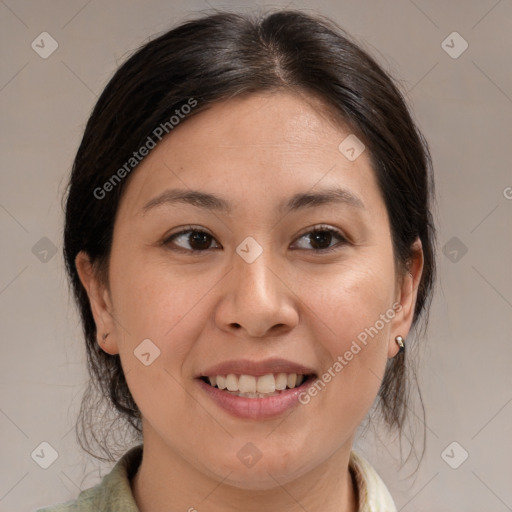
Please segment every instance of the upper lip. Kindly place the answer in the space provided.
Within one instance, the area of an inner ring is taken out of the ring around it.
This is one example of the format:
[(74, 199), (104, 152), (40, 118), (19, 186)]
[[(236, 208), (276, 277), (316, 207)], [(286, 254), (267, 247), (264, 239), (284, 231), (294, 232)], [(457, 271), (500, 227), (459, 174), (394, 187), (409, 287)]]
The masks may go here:
[(255, 376), (261, 376), (272, 373), (293, 373), (305, 375), (315, 374), (314, 370), (301, 364), (296, 363), (283, 359), (274, 358), (260, 361), (246, 360), (232, 360), (223, 362), (210, 367), (204, 370), (198, 377), (203, 377), (232, 374), (243, 374)]

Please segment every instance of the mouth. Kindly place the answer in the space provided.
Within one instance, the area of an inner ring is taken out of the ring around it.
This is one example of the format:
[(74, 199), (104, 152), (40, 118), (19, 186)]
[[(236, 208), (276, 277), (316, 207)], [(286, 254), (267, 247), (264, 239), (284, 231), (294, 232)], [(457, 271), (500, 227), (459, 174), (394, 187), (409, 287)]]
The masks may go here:
[(232, 416), (248, 420), (261, 420), (275, 418), (296, 407), (301, 403), (300, 397), (317, 377), (312, 367), (308, 367), (303, 364), (280, 358), (273, 358), (259, 361), (248, 359), (241, 359), (222, 362), (201, 371), (195, 378), (201, 390), (210, 401), (218, 407)]
[(255, 421), (277, 418), (300, 404), (300, 396), (316, 378), (316, 374), (291, 374), (283, 373), (273, 374), (269, 373), (261, 376), (232, 374), (209, 376), (201, 376), (195, 379), (202, 391), (218, 407), (232, 416), (241, 419)]
[(244, 374), (238, 375), (233, 373), (225, 375), (203, 376), (199, 377), (200, 380), (210, 387), (232, 396), (250, 399), (262, 399), (279, 396), (290, 391), (301, 389), (305, 387), (316, 378), (316, 373), (308, 374), (286, 373), (282, 372), (280, 373), (269, 373), (261, 376), (257, 376)]

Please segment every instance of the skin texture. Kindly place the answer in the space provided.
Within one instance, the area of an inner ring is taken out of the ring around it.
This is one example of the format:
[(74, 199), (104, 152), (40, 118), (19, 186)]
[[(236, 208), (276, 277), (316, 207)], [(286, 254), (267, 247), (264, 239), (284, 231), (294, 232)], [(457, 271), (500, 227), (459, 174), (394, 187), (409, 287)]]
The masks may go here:
[[(420, 242), (410, 269), (412, 275), (396, 275), (387, 213), (366, 150), (352, 163), (337, 148), (350, 131), (330, 121), (317, 100), (289, 92), (253, 95), (220, 103), (181, 124), (149, 154), (129, 178), (115, 221), (108, 287), (97, 280), (85, 254), (80, 253), (75, 261), (82, 281), (89, 295), (99, 335), (110, 332), (103, 350), (120, 356), (128, 384), (143, 417), (144, 458), (131, 487), (141, 512), (197, 510), (355, 511), (358, 502), (347, 466), (355, 432), (377, 395), (387, 359), (397, 354), (396, 335), (408, 336), (423, 264)], [(299, 405), (278, 418), (257, 421), (236, 418), (219, 408), (200, 388), (194, 378), (207, 367), (231, 359), (262, 360), (276, 356), (310, 366), (320, 375), (348, 350), (358, 334), (374, 324), (397, 301), (403, 307), (308, 405)], [(298, 192), (314, 192), (333, 185), (345, 188), (364, 202), (364, 210), (345, 204), (327, 204), (282, 215), (276, 207)], [(232, 213), (214, 212), (182, 203), (160, 205), (143, 213), (143, 205), (170, 187), (216, 193), (232, 203)], [(340, 230), (347, 240), (330, 253), (316, 253), (313, 249), (336, 245), (338, 237), (317, 246), (307, 235), (318, 224)], [(264, 250), (253, 263), (247, 263), (234, 250), (248, 236), (252, 236)], [(134, 356), (133, 350), (148, 337), (162, 353), (147, 367)], [(162, 242), (172, 234), (188, 229), (188, 224), (213, 236), (201, 246), (185, 235), (166, 244)], [(237, 452), (250, 441), (263, 455), (250, 469), (240, 462)], [(196, 255), (186, 251), (198, 247), (211, 248)]]

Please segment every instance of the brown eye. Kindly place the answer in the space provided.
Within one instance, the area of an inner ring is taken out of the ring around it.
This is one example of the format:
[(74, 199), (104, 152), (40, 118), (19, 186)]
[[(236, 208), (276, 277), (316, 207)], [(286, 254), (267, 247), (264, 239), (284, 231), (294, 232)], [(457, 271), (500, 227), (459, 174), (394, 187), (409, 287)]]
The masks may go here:
[[(189, 229), (172, 235), (163, 242), (167, 245), (170, 244), (178, 246), (179, 250), (183, 250), (189, 252), (203, 252), (210, 249), (211, 244), (214, 239), (212, 235), (204, 231), (193, 229)], [(188, 244), (188, 247), (184, 247), (183, 244)]]
[[(299, 239), (305, 239), (314, 252), (323, 253), (338, 249), (339, 247), (348, 243), (345, 237), (337, 229), (321, 226), (302, 235)], [(330, 244), (338, 238), (339, 242), (332, 245)], [(299, 247), (300, 249), (304, 249), (306, 247)]]

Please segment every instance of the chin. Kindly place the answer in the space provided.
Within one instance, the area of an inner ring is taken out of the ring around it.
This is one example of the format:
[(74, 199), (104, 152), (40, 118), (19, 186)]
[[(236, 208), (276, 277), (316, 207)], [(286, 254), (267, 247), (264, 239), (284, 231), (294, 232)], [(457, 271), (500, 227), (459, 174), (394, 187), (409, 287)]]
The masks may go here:
[(285, 484), (299, 477), (298, 467), (300, 463), (293, 464), (293, 468), (283, 467), (283, 458), (274, 453), (271, 459), (262, 457), (252, 465), (247, 467), (237, 459), (235, 461), (231, 460), (224, 464), (221, 471), (215, 470), (216, 476), (224, 482), (222, 483), (243, 490), (266, 491), (275, 488), (281, 484)]

